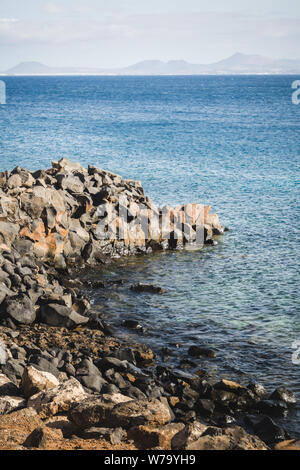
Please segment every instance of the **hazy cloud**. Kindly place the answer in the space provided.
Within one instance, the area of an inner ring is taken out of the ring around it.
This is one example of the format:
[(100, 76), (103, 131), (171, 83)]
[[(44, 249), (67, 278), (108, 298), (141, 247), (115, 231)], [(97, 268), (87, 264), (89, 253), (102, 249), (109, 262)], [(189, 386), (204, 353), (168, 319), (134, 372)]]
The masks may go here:
[[(0, 39), (2, 44), (15, 44), (27, 42), (32, 43), (52, 43), (56, 44), (76, 41), (99, 40), (103, 38), (121, 39), (126, 38), (149, 38), (154, 37), (164, 39), (194, 38), (196, 40), (224, 38), (226, 41), (230, 36), (231, 40), (237, 36), (243, 36), (243, 40), (260, 37), (274, 38), (299, 35), (300, 31), (300, 20), (291, 18), (267, 18), (234, 13), (220, 13), (205, 12), (192, 14), (137, 15), (105, 18), (100, 20), (88, 19), (60, 18), (43, 22), (37, 22), (19, 21), (15, 19), (0, 19)], [(52, 14), (61, 11), (54, 3), (48, 3), (47, 7)]]
[(47, 22), (42, 25), (31, 23), (27, 23), (19, 22), (18, 24), (10, 23), (0, 23), (0, 41), (2, 45), (49, 44), (65, 44), (77, 41), (92, 41), (111, 38), (116, 39), (121, 39), (129, 33), (127, 29), (126, 25), (110, 23), (111, 24), (105, 24), (97, 22), (66, 22), (59, 21), (55, 22)]
[(44, 8), (46, 12), (52, 14), (56, 14), (60, 13), (64, 11), (58, 4), (50, 2), (48, 2), (45, 6)]
[(15, 18), (0, 18), (0, 23), (14, 23), (19, 21), (19, 19)]
[(72, 2), (61, 4), (55, 1), (45, 3), (44, 15), (32, 20), (10, 18), (6, 15), (0, 22), (0, 44), (2, 52), (11, 62), (14, 48), (15, 56), (22, 56), (22, 60), (39, 60), (56, 64), (69, 62), (76, 65), (97, 66), (114, 66), (127, 65), (135, 61), (147, 59), (183, 59), (197, 63), (207, 63), (222, 59), (238, 51), (250, 54), (261, 54), (276, 58), (295, 58), (300, 56), (297, 45), (300, 41), (300, 18), (292, 14), (285, 16), (277, 11), (260, 13), (243, 10), (229, 11), (176, 12), (133, 14), (104, 14), (99, 2), (93, 10), (91, 2), (81, 3)]

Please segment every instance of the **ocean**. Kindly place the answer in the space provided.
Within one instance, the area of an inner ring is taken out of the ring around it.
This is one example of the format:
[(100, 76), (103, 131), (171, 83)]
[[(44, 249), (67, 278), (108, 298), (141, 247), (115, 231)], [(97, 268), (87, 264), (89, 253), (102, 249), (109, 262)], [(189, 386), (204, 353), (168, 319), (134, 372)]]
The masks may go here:
[[(0, 170), (11, 169), (18, 165), (33, 170), (51, 166), (51, 161), (65, 157), (85, 165), (92, 164), (120, 174), (124, 177), (141, 180), (147, 194), (159, 205), (198, 202), (210, 205), (230, 231), (220, 238), (217, 246), (194, 252), (171, 252), (117, 261), (111, 267), (92, 274), (100, 278), (123, 278), (126, 283), (108, 292), (93, 293), (93, 303), (102, 305), (104, 313), (114, 325), (120, 326), (125, 318), (137, 320), (148, 330), (144, 336), (124, 331), (120, 334), (145, 342), (155, 350), (161, 363), (168, 361), (161, 352), (161, 346), (169, 346), (172, 352), (167, 364), (177, 367), (191, 344), (204, 344), (216, 350), (216, 359), (202, 360), (199, 366), (217, 377), (227, 377), (245, 383), (256, 381), (264, 383), (270, 391), (279, 385), (286, 385), (296, 393), (300, 402), (300, 363), (297, 359), (296, 342), (300, 342), (299, 279), (299, 174), (300, 152), (299, 126), (300, 106), (292, 103), (292, 84), (297, 76), (169, 76), (165, 77), (2, 77), (6, 84), (8, 104), (0, 106)], [(168, 291), (163, 296), (135, 295), (127, 286), (136, 281), (155, 283)], [(293, 434), (300, 434), (300, 405), (284, 424)]]

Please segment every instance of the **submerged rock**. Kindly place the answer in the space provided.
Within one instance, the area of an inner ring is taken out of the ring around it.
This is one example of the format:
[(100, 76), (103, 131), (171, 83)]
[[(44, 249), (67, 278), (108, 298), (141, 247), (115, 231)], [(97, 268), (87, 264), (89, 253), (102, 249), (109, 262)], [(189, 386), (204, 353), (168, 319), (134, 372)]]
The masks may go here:
[(272, 400), (263, 400), (259, 402), (258, 402), (256, 406), (256, 407), (260, 412), (265, 414), (269, 416), (278, 416), (278, 417), (282, 416), (286, 416), (288, 412), (288, 407), (286, 403), (282, 401)]
[(294, 406), (297, 402), (297, 400), (295, 394), (291, 391), (284, 387), (279, 387), (271, 394), (270, 399), (273, 400), (277, 400), (281, 401), (285, 403), (289, 406)]
[(273, 444), (280, 441), (284, 440), (287, 436), (283, 428), (279, 426), (269, 417), (265, 417), (255, 423), (253, 427), (255, 432), (262, 440), (268, 444)]
[(137, 293), (145, 293), (162, 294), (166, 292), (165, 290), (160, 287), (149, 284), (143, 284), (139, 283), (134, 285), (129, 289)]
[(198, 358), (204, 357), (215, 358), (216, 356), (216, 352), (213, 350), (209, 348), (202, 347), (196, 346), (191, 346), (188, 351), (188, 354), (193, 357), (200, 357)]
[(143, 328), (138, 321), (134, 320), (124, 320), (122, 325), (126, 328), (134, 330), (143, 330)]
[(261, 384), (252, 382), (252, 383), (249, 384), (247, 388), (254, 393), (257, 397), (262, 398), (267, 398), (268, 394), (268, 393), (265, 387)]

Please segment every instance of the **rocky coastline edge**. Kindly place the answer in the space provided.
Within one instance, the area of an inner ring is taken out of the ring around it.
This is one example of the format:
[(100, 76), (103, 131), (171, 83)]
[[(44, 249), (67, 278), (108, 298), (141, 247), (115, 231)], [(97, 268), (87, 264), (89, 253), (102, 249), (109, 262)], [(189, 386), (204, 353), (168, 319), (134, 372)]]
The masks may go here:
[[(104, 317), (94, 310), (85, 294), (85, 283), (75, 274), (83, 267), (101, 266), (116, 257), (151, 253), (156, 250), (182, 249), (197, 239), (197, 225), (201, 228), (202, 244), (215, 245), (214, 235), (221, 236), (225, 230), (216, 214), (211, 214), (209, 206), (191, 205), (159, 209), (145, 194), (140, 182), (123, 179), (118, 175), (90, 166), (86, 169), (77, 163), (63, 159), (52, 163), (52, 169), (31, 172), (20, 168), (0, 173), (0, 450), (48, 449), (57, 450), (87, 449), (108, 450), (162, 449), (167, 450), (238, 450), (299, 449), (300, 443), (276, 424), (276, 417), (285, 415), (297, 403), (294, 394), (283, 386), (269, 393), (261, 384), (252, 383), (247, 386), (223, 379), (213, 384), (205, 374), (194, 375), (155, 365), (155, 354), (143, 344), (130, 344), (115, 338)], [(191, 358), (212, 357), (214, 352), (195, 344), (190, 351)], [(159, 287), (148, 285), (133, 285), (134, 291), (160, 294)], [(107, 287), (93, 282), (92, 288), (99, 289)], [(159, 222), (151, 227), (153, 219)]]

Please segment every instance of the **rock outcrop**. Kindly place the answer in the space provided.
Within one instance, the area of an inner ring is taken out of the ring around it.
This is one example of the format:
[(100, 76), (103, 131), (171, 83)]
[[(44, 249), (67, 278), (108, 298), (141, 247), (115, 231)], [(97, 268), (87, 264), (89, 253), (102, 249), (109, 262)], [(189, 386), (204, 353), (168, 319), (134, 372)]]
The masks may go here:
[[(213, 243), (213, 236), (225, 232), (216, 214), (210, 214), (210, 207), (194, 204), (173, 208), (166, 206), (160, 210), (145, 194), (140, 182), (122, 179), (119, 175), (91, 166), (86, 169), (79, 164), (63, 159), (52, 163), (52, 168), (33, 172), (18, 167), (13, 170), (0, 173), (0, 320), (8, 325), (29, 325), (38, 320), (51, 326), (64, 326), (68, 328), (75, 328), (88, 322), (87, 313), (89, 306), (87, 299), (79, 299), (64, 278), (69, 268), (105, 263), (110, 258), (167, 249), (181, 249), (186, 245), (195, 245), (200, 247), (205, 243)], [(134, 291), (161, 292), (153, 286), (133, 286)], [(0, 361), (4, 353), (0, 352)]]
[(202, 242), (212, 238), (212, 234), (222, 234), (224, 230), (216, 214), (209, 214), (210, 207), (197, 204), (190, 204), (173, 208), (166, 206), (159, 210), (147, 195), (146, 197), (140, 181), (124, 180), (120, 176), (92, 166), (86, 169), (78, 164), (64, 159), (53, 163), (51, 169), (32, 172), (17, 167), (11, 172), (0, 173), (0, 210), (1, 220), (0, 224), (1, 242), (0, 248), (9, 250), (13, 247), (17, 249), (21, 247), (41, 258), (51, 258), (59, 265), (83, 258), (84, 262), (88, 261), (92, 262), (99, 261), (101, 253), (111, 256), (115, 256), (158, 249), (182, 247), (186, 243), (196, 241), (196, 228), (202, 228), (204, 235)]

